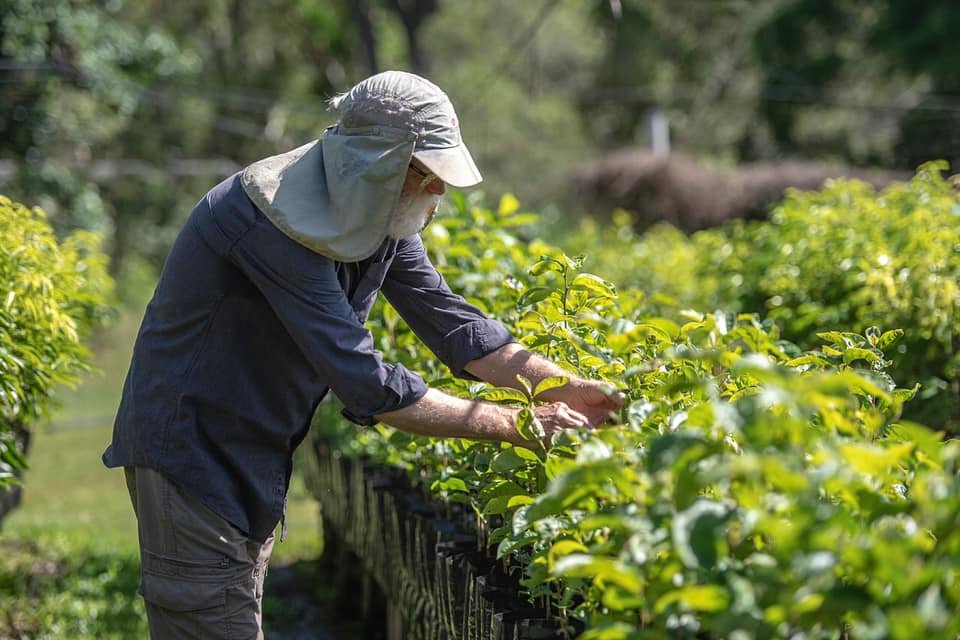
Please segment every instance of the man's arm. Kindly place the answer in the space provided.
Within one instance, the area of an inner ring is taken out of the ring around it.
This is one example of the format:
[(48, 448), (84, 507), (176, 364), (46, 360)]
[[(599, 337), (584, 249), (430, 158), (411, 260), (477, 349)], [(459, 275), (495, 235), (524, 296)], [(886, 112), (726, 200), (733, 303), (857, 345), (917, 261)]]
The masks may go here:
[[(419, 237), (415, 236), (402, 241), (383, 286), (384, 294), (424, 343), (458, 376), (468, 375), (501, 386), (518, 387), (516, 373), (523, 374), (535, 383), (546, 376), (570, 374), (549, 362), (535, 356), (515, 343), (509, 333), (499, 322), (489, 319), (480, 311), (452, 292), (429, 260)], [(570, 407), (547, 405), (536, 410), (541, 423), (555, 419), (563, 422), (561, 428), (591, 424), (601, 424), (623, 402), (601, 392), (598, 383), (578, 379), (577, 383), (544, 394), (543, 399), (555, 403), (566, 402)], [(433, 424), (434, 411), (448, 417), (458, 414), (449, 401), (438, 405), (428, 404), (422, 399), (408, 409), (425, 412), (427, 424)], [(509, 437), (515, 436), (516, 411), (493, 405), (495, 409), (512, 412), (509, 418)], [(416, 429), (417, 425), (401, 426), (390, 423), (390, 415), (383, 413), (383, 421), (404, 430)], [(484, 438), (475, 430), (463, 437)], [(443, 428), (457, 430), (455, 421)], [(460, 408), (460, 420), (465, 415)], [(437, 432), (428, 435), (441, 435)]]
[(422, 342), (458, 377), (472, 377), (463, 369), (466, 363), (484, 356), (514, 340), (506, 328), (499, 322), (489, 318), (479, 309), (469, 303), (461, 296), (454, 294), (429, 259), (419, 235), (399, 241), (397, 252), (383, 285), (382, 292)]
[(609, 419), (612, 414), (623, 406), (623, 394), (618, 392), (610, 384), (580, 378), (551, 362), (533, 353), (517, 343), (510, 343), (480, 358), (467, 363), (464, 369), (478, 378), (496, 386), (521, 388), (516, 376), (521, 375), (530, 380), (535, 387), (539, 381), (552, 376), (563, 376), (569, 379), (569, 384), (545, 392), (537, 399), (565, 403), (589, 420), (590, 425), (597, 426)]
[[(516, 429), (518, 409), (448, 395), (435, 389), (429, 389), (425, 395), (412, 405), (374, 416), (379, 420), (393, 427), (410, 433), (435, 437), (457, 437), (474, 439), (503, 441), (520, 446), (533, 447), (533, 443), (522, 438)], [(559, 401), (535, 407), (534, 412), (545, 431), (544, 445), (548, 445), (553, 434), (565, 428), (589, 426), (588, 418)]]

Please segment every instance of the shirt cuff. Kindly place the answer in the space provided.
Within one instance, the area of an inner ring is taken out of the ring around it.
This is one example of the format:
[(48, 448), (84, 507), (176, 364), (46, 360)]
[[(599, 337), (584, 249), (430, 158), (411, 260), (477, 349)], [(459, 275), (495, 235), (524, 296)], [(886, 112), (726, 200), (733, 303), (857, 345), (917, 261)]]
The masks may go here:
[(508, 344), (516, 341), (507, 329), (498, 321), (489, 318), (472, 321), (463, 325), (445, 335), (442, 340), (442, 354), (441, 358), (455, 376), (461, 378), (469, 380), (480, 380), (465, 370), (465, 366), (470, 362), (487, 355)]
[(341, 411), (341, 415), (353, 423), (364, 426), (370, 426), (377, 423), (376, 415), (404, 408), (416, 402), (426, 394), (428, 387), (420, 376), (398, 364), (396, 365), (383, 365), (389, 371), (382, 383), (382, 392), (376, 401), (377, 406), (370, 406), (369, 400), (367, 406), (358, 406), (346, 407)]

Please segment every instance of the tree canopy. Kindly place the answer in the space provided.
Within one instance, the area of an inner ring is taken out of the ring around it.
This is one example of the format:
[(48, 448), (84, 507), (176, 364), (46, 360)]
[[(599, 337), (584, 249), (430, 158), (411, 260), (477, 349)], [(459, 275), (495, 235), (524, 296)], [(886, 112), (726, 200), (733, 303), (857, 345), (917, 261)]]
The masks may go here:
[(315, 138), (333, 120), (324, 99), (379, 69), (398, 68), (426, 73), (449, 93), (460, 113), (465, 138), (478, 160), (489, 192), (514, 191), (533, 206), (564, 205), (569, 167), (612, 148), (648, 145), (647, 114), (655, 107), (667, 116), (674, 147), (720, 164), (789, 158), (821, 158), (857, 165), (910, 170), (930, 158), (960, 159), (960, 54), (951, 39), (960, 24), (960, 8), (945, 0), (856, 2), (816, 0), (717, 1), (617, 0), (470, 3), (465, 0), (267, 1), (255, 4), (226, 0), (203, 3), (150, 0), (0, 0), (0, 188), (13, 197), (44, 206), (57, 230), (93, 229), (109, 236), (115, 269), (123, 270), (129, 257), (161, 260), (179, 224), (199, 196), (215, 182), (246, 163)]

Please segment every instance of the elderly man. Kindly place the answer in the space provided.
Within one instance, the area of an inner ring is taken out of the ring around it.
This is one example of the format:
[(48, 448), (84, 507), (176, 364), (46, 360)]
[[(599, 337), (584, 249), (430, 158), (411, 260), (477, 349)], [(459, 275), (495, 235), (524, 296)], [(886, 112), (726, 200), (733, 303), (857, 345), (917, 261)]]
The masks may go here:
[[(482, 179), (461, 138), (457, 118), (448, 97), (429, 81), (409, 73), (386, 72), (367, 79), (330, 103), (340, 117), (317, 141), (256, 163), (219, 184), (199, 201), (173, 246), (140, 329), (110, 445), (102, 457), (107, 467), (123, 467), (138, 524), (142, 566), (141, 592), (145, 600), (151, 635), (156, 638), (260, 638), (262, 584), (276, 526), (283, 518), (293, 452), (305, 436), (318, 403), (331, 388), (343, 404), (345, 417), (364, 426), (380, 421), (408, 432), (433, 436), (500, 440), (525, 445), (515, 428), (516, 409), (454, 397), (428, 387), (419, 376), (400, 365), (383, 362), (363, 324), (380, 290), (432, 351), (457, 375), (515, 387), (517, 373), (535, 381), (567, 372), (519, 347), (505, 328), (453, 293), (428, 259), (418, 233), (433, 218), (446, 185), (468, 188)], [(548, 436), (563, 428), (600, 424), (622, 402), (593, 381), (577, 379), (553, 391), (536, 413)]]

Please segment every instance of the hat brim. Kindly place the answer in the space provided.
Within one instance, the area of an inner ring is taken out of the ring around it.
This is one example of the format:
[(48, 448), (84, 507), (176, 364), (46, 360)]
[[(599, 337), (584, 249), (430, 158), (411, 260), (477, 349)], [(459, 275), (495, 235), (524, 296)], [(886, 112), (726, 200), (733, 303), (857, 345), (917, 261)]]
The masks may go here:
[(480, 183), (483, 179), (473, 159), (465, 145), (461, 144), (454, 147), (417, 150), (412, 155), (416, 158), (448, 185), (459, 188), (469, 187)]

